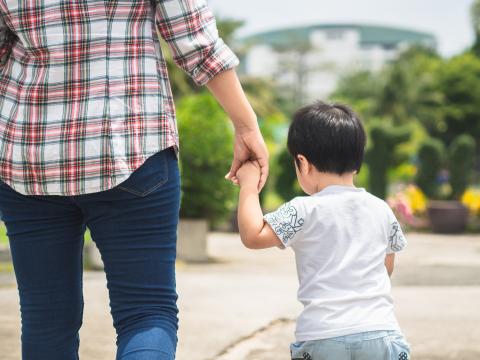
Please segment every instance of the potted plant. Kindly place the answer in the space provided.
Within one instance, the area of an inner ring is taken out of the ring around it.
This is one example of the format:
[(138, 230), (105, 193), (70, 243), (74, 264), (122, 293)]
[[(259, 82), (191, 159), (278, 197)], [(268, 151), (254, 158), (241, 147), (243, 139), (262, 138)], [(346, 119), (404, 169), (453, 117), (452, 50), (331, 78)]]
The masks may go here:
[[(438, 139), (430, 139), (425, 142), (420, 149), (419, 154), (419, 170), (417, 174), (416, 181), (418, 185), (429, 198), (427, 209), (428, 218), (433, 231), (440, 233), (460, 233), (465, 231), (468, 221), (469, 213), (468, 209), (460, 200), (468, 185), (473, 175), (475, 152), (475, 140), (469, 135), (464, 134), (455, 138), (449, 147), (447, 152), (444, 145)], [(438, 180), (439, 175), (443, 165), (448, 169), (449, 187), (441, 187)]]
[(234, 207), (236, 188), (223, 178), (230, 167), (233, 154), (233, 129), (226, 115), (209, 93), (202, 93), (183, 98), (179, 103), (177, 114), (181, 141), (180, 158), (180, 163), (182, 178), (182, 198), (178, 242), (178, 258), (190, 261), (208, 261), (207, 242), (207, 234), (210, 226), (229, 217)]

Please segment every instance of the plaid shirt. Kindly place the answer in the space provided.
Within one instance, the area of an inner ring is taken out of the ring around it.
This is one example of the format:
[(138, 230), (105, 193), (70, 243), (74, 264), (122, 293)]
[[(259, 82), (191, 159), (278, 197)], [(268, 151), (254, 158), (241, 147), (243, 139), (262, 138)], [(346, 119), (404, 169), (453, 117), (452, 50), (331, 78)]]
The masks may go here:
[(0, 178), (18, 192), (28, 195), (76, 195), (108, 190), (123, 181), (150, 156), (159, 151), (178, 144), (174, 106), (165, 61), (161, 52), (158, 34), (165, 40), (173, 53), (175, 62), (191, 76), (197, 84), (202, 85), (219, 73), (238, 65), (238, 59), (218, 36), (215, 20), (205, 0), (78, 0), (74, 1), (52, 0), (0, 0)]

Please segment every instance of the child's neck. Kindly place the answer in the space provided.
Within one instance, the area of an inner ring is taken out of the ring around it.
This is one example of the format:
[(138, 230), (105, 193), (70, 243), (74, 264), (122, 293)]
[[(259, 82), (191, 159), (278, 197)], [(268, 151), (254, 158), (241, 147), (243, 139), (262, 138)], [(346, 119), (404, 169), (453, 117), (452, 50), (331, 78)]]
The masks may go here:
[(355, 187), (354, 182), (354, 173), (348, 173), (341, 175), (336, 174), (332, 173), (318, 173), (315, 183), (316, 187), (316, 192), (319, 192), (329, 186), (335, 185), (344, 186)]

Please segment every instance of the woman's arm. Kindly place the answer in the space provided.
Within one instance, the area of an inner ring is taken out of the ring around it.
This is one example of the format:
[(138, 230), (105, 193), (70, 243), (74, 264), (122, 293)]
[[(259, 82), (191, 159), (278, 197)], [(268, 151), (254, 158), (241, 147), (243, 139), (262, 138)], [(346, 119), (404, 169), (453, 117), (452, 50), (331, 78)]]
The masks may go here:
[(207, 85), (210, 90), (223, 107), (233, 122), (235, 129), (235, 138), (234, 157), (231, 168), (227, 177), (237, 184), (236, 172), (246, 160), (255, 160), (261, 165), (261, 175), (258, 186), (260, 190), (265, 184), (268, 174), (268, 153), (263, 139), (259, 130), (255, 114), (247, 100), (234, 70), (239, 60), (219, 36), (214, 15), (209, 8), (206, 0), (174, 0), (164, 1), (156, 0), (158, 14), (156, 18), (160, 35), (165, 40), (172, 52), (175, 63), (191, 76), (197, 85)]
[(207, 85), (209, 89), (224, 109), (234, 124), (235, 130), (235, 138), (234, 157), (231, 168), (226, 177), (237, 183), (236, 174), (241, 165), (248, 160), (255, 161), (259, 164), (261, 175), (257, 187), (258, 191), (262, 189), (267, 179), (269, 170), (268, 153), (265, 143), (259, 129), (256, 116), (251, 106), (246, 97), (236, 74), (234, 70), (227, 70), (213, 78)]
[(283, 246), (280, 240), (270, 227), (264, 220), (262, 210), (260, 205), (257, 185), (261, 175), (259, 165), (253, 162), (247, 162), (238, 170), (238, 179), (240, 186), (240, 190), (238, 212), (238, 220), (239, 230), (242, 242), (247, 248), (254, 249), (261, 249), (273, 247)]

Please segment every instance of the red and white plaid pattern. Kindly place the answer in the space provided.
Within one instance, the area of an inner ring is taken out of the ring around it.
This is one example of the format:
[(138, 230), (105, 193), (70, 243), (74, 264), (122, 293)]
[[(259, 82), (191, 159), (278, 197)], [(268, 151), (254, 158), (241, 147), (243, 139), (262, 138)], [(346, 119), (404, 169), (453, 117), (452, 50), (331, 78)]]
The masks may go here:
[(0, 0), (0, 179), (22, 194), (31, 195), (76, 195), (108, 190), (123, 181), (150, 156), (159, 151), (178, 144), (174, 105), (169, 83), (166, 64), (161, 52), (157, 33), (166, 41), (173, 53), (175, 62), (201, 86), (219, 73), (238, 65), (238, 59), (218, 36), (215, 20), (205, 0), (79, 0), (73, 1), (51, 0)]

